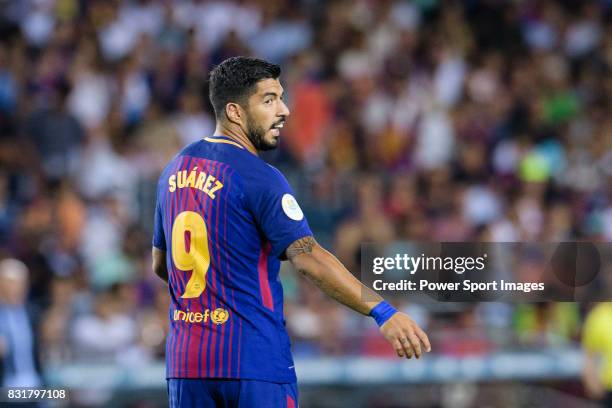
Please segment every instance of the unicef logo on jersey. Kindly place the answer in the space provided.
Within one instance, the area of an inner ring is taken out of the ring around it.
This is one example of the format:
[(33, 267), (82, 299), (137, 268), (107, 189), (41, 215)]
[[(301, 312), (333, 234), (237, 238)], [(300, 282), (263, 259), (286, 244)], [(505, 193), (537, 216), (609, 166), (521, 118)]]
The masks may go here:
[(227, 322), (229, 318), (229, 311), (225, 309), (221, 308), (216, 308), (215, 310), (205, 309), (201, 312), (186, 311), (178, 310), (174, 310), (173, 319), (175, 321), (182, 321), (188, 323), (199, 323), (211, 321), (217, 325), (223, 324)]
[(222, 308), (217, 308), (212, 312), (211, 316), (211, 320), (217, 325), (225, 323), (228, 319), (229, 315), (228, 311)]
[(285, 214), (291, 219), (296, 221), (300, 221), (305, 217), (299, 205), (294, 197), (290, 194), (284, 194), (281, 201), (282, 207)]

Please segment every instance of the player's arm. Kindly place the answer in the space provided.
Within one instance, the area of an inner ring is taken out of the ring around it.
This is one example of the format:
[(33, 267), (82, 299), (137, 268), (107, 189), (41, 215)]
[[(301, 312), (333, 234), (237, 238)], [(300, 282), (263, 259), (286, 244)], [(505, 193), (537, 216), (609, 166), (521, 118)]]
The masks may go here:
[[(378, 295), (365, 286), (349, 272), (337, 258), (319, 245), (312, 236), (307, 236), (292, 243), (285, 251), (285, 255), (299, 272), (307, 277), (327, 294), (339, 302), (362, 314), (373, 316), (379, 325), (381, 333), (393, 346), (399, 356), (410, 358), (414, 355), (418, 358), (422, 355), (421, 343), (428, 353), (431, 349), (430, 343), (426, 334), (408, 315), (398, 312)], [(363, 291), (368, 291), (373, 301), (363, 301)]]
[(152, 268), (156, 275), (160, 277), (164, 282), (168, 283), (168, 273), (166, 263), (166, 252), (159, 249), (153, 246), (152, 251)]

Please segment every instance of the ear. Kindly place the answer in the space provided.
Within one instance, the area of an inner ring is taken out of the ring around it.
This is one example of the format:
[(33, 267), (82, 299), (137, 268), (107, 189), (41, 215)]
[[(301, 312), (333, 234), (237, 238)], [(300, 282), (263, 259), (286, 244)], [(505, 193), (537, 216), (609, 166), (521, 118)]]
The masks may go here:
[(239, 104), (235, 103), (228, 103), (225, 107), (225, 111), (227, 119), (231, 122), (237, 124), (242, 124), (242, 123), (244, 116), (242, 109)]

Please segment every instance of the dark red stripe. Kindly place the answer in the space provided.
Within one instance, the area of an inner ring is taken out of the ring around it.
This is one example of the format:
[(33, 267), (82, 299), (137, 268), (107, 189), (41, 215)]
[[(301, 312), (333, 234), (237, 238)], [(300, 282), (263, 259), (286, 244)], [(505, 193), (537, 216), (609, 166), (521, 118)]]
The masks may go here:
[[(231, 188), (231, 179), (233, 175), (233, 170), (226, 179), (224, 178), (227, 190), (225, 194), (224, 209), (224, 233), (223, 242), (226, 261), (226, 270), (229, 282), (231, 282), (231, 273), (229, 265), (229, 249), (227, 245), (227, 222), (228, 216), (227, 209), (227, 205), (230, 198)], [(228, 355), (227, 366), (227, 376), (232, 377), (232, 363), (233, 343), (234, 319), (229, 319), (230, 329), (227, 354)], [(231, 310), (235, 310), (234, 291), (232, 287), (231, 291), (232, 299), (232, 305)], [(232, 316), (233, 318), (237, 318), (237, 316)]]
[[(218, 288), (217, 281), (222, 273), (220, 270), (220, 264), (215, 258), (215, 254), (219, 256), (218, 243), (218, 233), (219, 211), (219, 204), (217, 201), (215, 204), (216, 209), (215, 220), (215, 225), (214, 232), (215, 236), (213, 248), (214, 250), (211, 254), (211, 263), (214, 259), (215, 267), (215, 275), (212, 277), (213, 279), (215, 289)], [(215, 336), (213, 343), (213, 368), (212, 373), (213, 377), (217, 377), (219, 369), (218, 358), (219, 358), (218, 343), (221, 335), (220, 331), (222, 326), (212, 323), (211, 327), (213, 327)], [(215, 309), (220, 306), (219, 292), (215, 291)], [(215, 169), (212, 175), (218, 180), (218, 175), (221, 164), (220, 163), (215, 166)], [(214, 352), (215, 349), (218, 352)]]
[[(169, 329), (168, 336), (166, 340), (166, 365), (167, 375), (169, 376), (173, 373), (172, 360), (169, 352), (174, 349), (172, 346), (174, 338), (174, 328), (172, 322), (172, 305), (170, 305), (168, 313), (169, 315)], [(171, 248), (171, 241), (169, 244), (167, 237), (169, 236), (168, 231), (169, 219), (171, 203), (170, 202), (169, 191), (162, 186), (164, 193), (163, 195), (164, 199), (164, 212), (163, 216), (164, 230), (167, 250)], [(172, 289), (171, 270), (169, 270), (168, 279), (168, 290), (171, 297), (172, 297)], [(159, 183), (162, 183), (161, 179)], [(160, 187), (158, 184), (158, 190)]]
[[(177, 332), (174, 360), (175, 365), (176, 375), (180, 377), (182, 367), (180, 358), (183, 352), (183, 344), (185, 336), (184, 329), (179, 321), (176, 322)], [(182, 309), (182, 304), (181, 297), (186, 285), (184, 273), (175, 268), (173, 263), (173, 269), (177, 278), (178, 284), (177, 288), (179, 292), (175, 294), (176, 305), (179, 310)], [(176, 204), (173, 208), (172, 215), (172, 224), (170, 232), (172, 232), (172, 228), (175, 220), (180, 211), (183, 206), (184, 196), (184, 189), (179, 190), (177, 185), (178, 194), (175, 194), (176, 200)], [(180, 165), (176, 171), (182, 171), (185, 166), (187, 161), (187, 157), (183, 156)]]
[[(182, 331), (181, 332), (179, 322), (173, 320), (173, 324), (175, 328), (175, 334), (172, 347), (173, 351), (172, 356), (173, 376), (178, 377), (180, 374), (180, 350), (179, 350)], [(181, 273), (176, 268), (172, 259), (172, 272), (175, 279), (175, 284), (173, 288), (173, 297), (175, 310), (180, 309), (180, 294), (182, 283)], [(174, 222), (181, 199), (181, 191), (177, 188), (172, 196), (173, 198), (172, 202), (169, 232), (171, 237)], [(175, 174), (182, 168), (185, 162), (185, 157), (183, 156), (180, 160), (176, 160), (180, 163), (174, 171)]]
[[(174, 375), (175, 365), (172, 356), (175, 350), (176, 330), (176, 325), (173, 323), (172, 316), (174, 301), (169, 308), (170, 320), (170, 326), (169, 339), (166, 350), (167, 356), (168, 375)], [(170, 193), (168, 190), (164, 190), (166, 199), (165, 204), (164, 221), (166, 225), (165, 229), (167, 249), (171, 249), (172, 244), (171, 239), (168, 241), (167, 237), (171, 236), (171, 229), (172, 223), (171, 219), (172, 209), (172, 199), (174, 198), (174, 194)], [(175, 279), (173, 279), (173, 267), (171, 267), (169, 271), (169, 282), (168, 289), (173, 302), (174, 300), (174, 293)], [(176, 171), (178, 164), (175, 163), (173, 170), (169, 174)], [(170, 259), (171, 266), (173, 265)]]
[[(210, 377), (210, 340), (211, 336), (210, 321), (210, 315), (205, 323), (203, 332), (201, 337), (205, 338), (204, 345), (206, 349), (204, 355), (205, 355), (205, 359), (204, 363), (206, 368), (206, 377)], [(208, 282), (210, 281), (210, 277), (207, 273), (207, 277), (206, 302), (207, 302), (206, 307), (210, 311), (212, 308), (212, 293), (208, 286)], [(207, 229), (209, 229), (211, 224), (211, 210), (212, 200), (207, 199), (206, 212), (206, 217)], [(207, 176), (210, 172), (212, 167), (212, 162), (208, 160), (206, 162), (206, 170)], [(210, 245), (209, 247), (209, 254), (210, 252)]]
[[(190, 377), (194, 374), (197, 361), (195, 358), (195, 354), (192, 350), (191, 336), (193, 331), (201, 330), (195, 323), (187, 323), (188, 330), (187, 345), (185, 351), (185, 366), (184, 371), (186, 376)], [(188, 188), (185, 188), (187, 196), (186, 204), (183, 210), (196, 211), (198, 206), (193, 186)], [(187, 165), (188, 174), (194, 167), (199, 165), (199, 159), (191, 157), (188, 166)], [(195, 303), (195, 299), (190, 298), (188, 301), (188, 310), (195, 312), (192, 308), (192, 302)], [(192, 270), (190, 277), (196, 272)], [(188, 248), (186, 248), (187, 252)]]
[[(202, 322), (202, 325), (200, 327), (200, 339), (198, 348), (197, 361), (198, 364), (197, 367), (198, 378), (202, 378), (202, 367), (207, 365), (206, 353), (202, 353), (202, 350), (204, 342), (204, 337), (206, 336), (206, 332), (205, 328), (208, 322)], [(207, 297), (209, 293), (203, 293), (200, 297), (200, 302), (202, 314), (206, 310), (209, 303)], [(206, 223), (206, 217), (207, 213), (203, 210), (204, 206), (208, 207), (210, 199), (207, 195), (206, 200), (203, 206), (202, 199), (199, 203), (199, 210)], [(201, 160), (200, 164), (202, 167), (202, 171), (208, 172), (208, 160)], [(206, 300), (207, 305), (204, 304)]]
[[(224, 349), (225, 337), (226, 323), (222, 324), (220, 330), (220, 341), (219, 356), (218, 375), (223, 376)], [(219, 269), (221, 269), (221, 252), (219, 238), (219, 227), (218, 229), (219, 219), (220, 204), (218, 201), (217, 206), (217, 217), (215, 235), (216, 235), (215, 239)], [(222, 306), (226, 309), (226, 297), (224, 277), (224, 271), (221, 271), (220, 275), (219, 275), (222, 292)], [(227, 169), (227, 165), (222, 165), (223, 167), (221, 181), (225, 183), (225, 177)], [(217, 198), (219, 198), (225, 195), (220, 192)], [(227, 195), (223, 199), (226, 203), (227, 199)], [(222, 173), (219, 169), (218, 174)], [(222, 249), (227, 250), (227, 247)]]
[[(172, 312), (173, 306), (170, 304), (169, 311), (169, 330), (166, 346), (166, 351), (167, 373), (170, 377), (174, 372), (174, 365), (170, 354), (174, 351), (175, 329), (172, 318)], [(164, 216), (163, 221), (165, 225), (164, 232), (165, 232), (166, 246), (167, 250), (171, 248), (171, 240), (169, 242), (167, 237), (171, 235), (171, 223), (170, 218), (172, 205), (170, 193), (164, 186), (164, 203), (165, 206), (164, 211)], [(170, 269), (168, 279), (169, 279), (168, 288), (171, 299), (173, 296), (173, 289), (172, 269)], [(168, 173), (172, 175), (172, 172)]]
[[(220, 365), (216, 363), (219, 356), (217, 349), (217, 343), (219, 340), (219, 326), (211, 322), (210, 328), (211, 327), (213, 334), (212, 343), (211, 341), (212, 355), (211, 361), (212, 367), (211, 371), (213, 377), (217, 377), (217, 370)], [(215, 305), (213, 310), (219, 308), (219, 298), (217, 288), (217, 281), (219, 273), (219, 266), (215, 258), (215, 254), (217, 246), (216, 236), (212, 242), (211, 261), (211, 266), (214, 260), (214, 269), (215, 273), (210, 277), (211, 285), (216, 290), (213, 292), (215, 299)], [(219, 222), (219, 211), (217, 211), (215, 215), (215, 227), (213, 233), (217, 233)], [(215, 161), (215, 167), (211, 174), (217, 179), (217, 173), (219, 163)], [(215, 205), (216, 209), (219, 210), (219, 206), (216, 202)], [(212, 234), (208, 237), (212, 239)]]
[[(236, 377), (240, 379), (241, 371), (241, 356), (242, 348), (241, 350), (242, 330), (242, 319), (241, 317), (238, 321), (239, 325), (238, 338), (237, 353), (237, 360), (236, 365), (237, 369), (237, 373)], [(234, 304), (235, 306), (235, 298), (233, 298)]]
[[(208, 349), (207, 359), (208, 359), (207, 375), (214, 377), (215, 369), (216, 369), (214, 360), (215, 354), (215, 345), (216, 335), (214, 325), (209, 318), (208, 323), (209, 333), (207, 345)], [(211, 296), (210, 313), (216, 308), (214, 279), (216, 275), (216, 269), (211, 256), (210, 279), (209, 278), (210, 288), (209, 292)], [(217, 163), (213, 161), (208, 174), (214, 174)], [(213, 200), (209, 200), (211, 204), (208, 210), (212, 217), (212, 204)], [(209, 220), (212, 225), (212, 219), (210, 216)], [(210, 246), (209, 248), (209, 253), (212, 252)]]
[(287, 395), (287, 408), (295, 408), (295, 402), (293, 398), (289, 395)]
[[(189, 346), (191, 334), (191, 325), (187, 321), (183, 326), (183, 333), (181, 345), (181, 352), (182, 356), (181, 367), (182, 376), (187, 376), (188, 372), (188, 368)], [(186, 187), (182, 189), (184, 193), (183, 195), (181, 204), (179, 208), (179, 213), (190, 209), (189, 205), (191, 201), (191, 189)], [(184, 292), (189, 278), (193, 275), (194, 271), (192, 269), (191, 273), (183, 271), (179, 272), (183, 275), (184, 283), (181, 293), (181, 297)], [(192, 161), (192, 157), (187, 157), (187, 162), (184, 169), (187, 177), (189, 173)], [(187, 299), (187, 311), (190, 311), (191, 307), (191, 299)], [(181, 300), (181, 304), (185, 301)]]
[(270, 243), (266, 242), (261, 249), (259, 258), (258, 267), (259, 282), (262, 301), (263, 305), (267, 308), (273, 311), (274, 309), (273, 301), (271, 293), (268, 275), (268, 256), (271, 250)]

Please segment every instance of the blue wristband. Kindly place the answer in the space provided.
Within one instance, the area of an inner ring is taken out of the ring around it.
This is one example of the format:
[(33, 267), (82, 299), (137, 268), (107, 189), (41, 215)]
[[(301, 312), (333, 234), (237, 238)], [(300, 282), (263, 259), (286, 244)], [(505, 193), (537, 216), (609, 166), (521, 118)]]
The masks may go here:
[(392, 305), (387, 302), (383, 300), (378, 304), (371, 310), (370, 315), (374, 318), (376, 322), (379, 327), (386, 323), (397, 311)]

